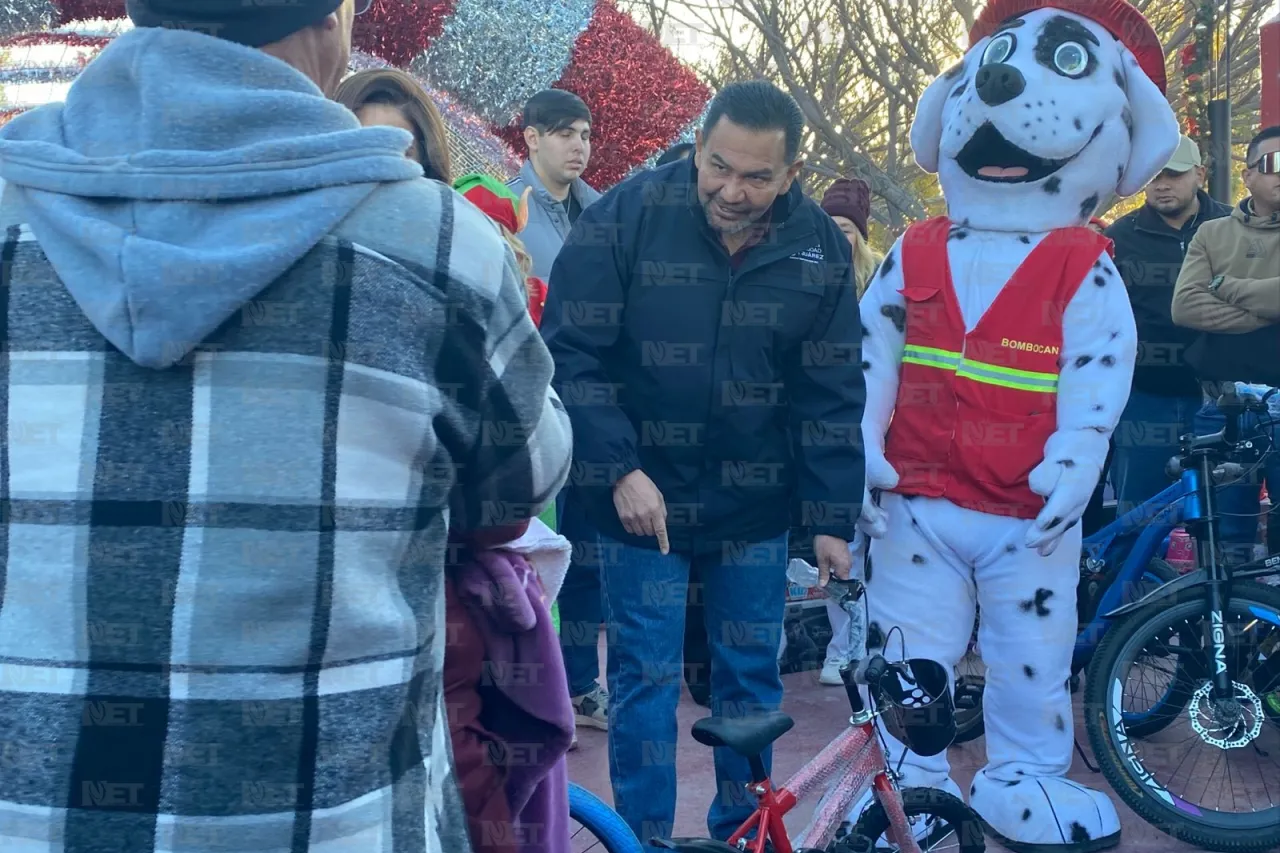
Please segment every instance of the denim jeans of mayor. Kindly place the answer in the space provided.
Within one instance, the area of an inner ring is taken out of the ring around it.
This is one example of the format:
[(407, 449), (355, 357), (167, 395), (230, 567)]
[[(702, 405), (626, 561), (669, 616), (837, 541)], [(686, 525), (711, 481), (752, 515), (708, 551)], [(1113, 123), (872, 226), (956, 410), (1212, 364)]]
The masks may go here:
[[(777, 659), (785, 610), (787, 535), (752, 545), (729, 544), (717, 555), (693, 558), (629, 546), (597, 534), (601, 560), (608, 642), (607, 675), (610, 695), (609, 760), (615, 809), (646, 845), (651, 838), (671, 836), (676, 808), (676, 746), (679, 734), (676, 712), (681, 695), (685, 609), (691, 562), (698, 561), (711, 662), (710, 682), (712, 715), (739, 718), (779, 708), (783, 694)], [(751, 778), (747, 760), (722, 747), (714, 751), (716, 787), (707, 818), (709, 835), (724, 841), (755, 809), (745, 787)], [(762, 755), (767, 769), (771, 766), (771, 750)], [(702, 790), (685, 794), (703, 796)]]
[[(1280, 497), (1280, 454), (1273, 452), (1262, 460), (1262, 464), (1255, 469), (1253, 464), (1246, 465), (1247, 476), (1238, 484), (1225, 486), (1218, 491), (1219, 537), (1231, 561), (1246, 562), (1251, 558), (1252, 546), (1257, 542), (1261, 486), (1265, 481), (1273, 506)], [(1224, 428), (1225, 418), (1214, 401), (1206, 402), (1194, 420), (1197, 434), (1211, 434)], [(1258, 425), (1258, 416), (1251, 412), (1241, 416), (1240, 423), (1242, 434)], [(1280, 447), (1280, 426), (1271, 426), (1272, 442)], [(1276, 516), (1271, 517), (1273, 524)]]
[(1117, 515), (1123, 515), (1170, 486), (1172, 482), (1166, 472), (1167, 463), (1177, 452), (1180, 435), (1190, 432), (1195, 428), (1195, 418), (1203, 403), (1203, 396), (1168, 397), (1133, 390), (1113, 436), (1114, 450), (1110, 472), (1117, 500)]
[(561, 624), (560, 643), (570, 694), (574, 697), (585, 695), (596, 688), (600, 676), (598, 650), (600, 626), (603, 620), (602, 593), (599, 565), (577, 559), (585, 551), (580, 545), (584, 529), (581, 503), (573, 501), (566, 487), (558, 495), (556, 501), (559, 532), (573, 543), (575, 558), (571, 561), (557, 599)]

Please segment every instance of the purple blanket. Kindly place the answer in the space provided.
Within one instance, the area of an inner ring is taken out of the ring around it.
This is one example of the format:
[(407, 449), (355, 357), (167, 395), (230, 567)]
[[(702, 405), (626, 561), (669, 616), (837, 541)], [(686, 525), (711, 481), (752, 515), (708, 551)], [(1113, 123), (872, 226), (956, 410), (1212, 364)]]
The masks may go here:
[(508, 771), (506, 792), (523, 853), (564, 853), (569, 847), (567, 773), (564, 759), (574, 734), (574, 717), (558, 638), (554, 630), (540, 579), (523, 557), (509, 551), (495, 549), (476, 552), (456, 572), (457, 593), (472, 614), (486, 641), (486, 671), (481, 684), (484, 706), (482, 724), (507, 745), (503, 762)]

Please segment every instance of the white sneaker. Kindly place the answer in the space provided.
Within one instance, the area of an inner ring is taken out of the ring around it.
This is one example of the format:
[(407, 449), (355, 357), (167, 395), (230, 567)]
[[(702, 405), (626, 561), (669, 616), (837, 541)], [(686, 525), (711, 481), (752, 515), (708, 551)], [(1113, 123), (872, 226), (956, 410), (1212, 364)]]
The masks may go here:
[(840, 670), (849, 662), (842, 658), (827, 658), (822, 668), (819, 678), (819, 682), (824, 685), (833, 686), (840, 686), (844, 684), (840, 674)]

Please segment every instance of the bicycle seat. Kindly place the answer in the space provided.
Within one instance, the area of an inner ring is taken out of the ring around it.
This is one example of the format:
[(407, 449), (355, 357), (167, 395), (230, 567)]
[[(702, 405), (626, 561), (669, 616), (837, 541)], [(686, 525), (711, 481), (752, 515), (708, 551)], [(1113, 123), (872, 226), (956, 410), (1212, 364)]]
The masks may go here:
[(785, 713), (775, 711), (763, 715), (740, 718), (708, 717), (697, 721), (692, 728), (692, 736), (698, 743), (711, 747), (726, 747), (744, 757), (758, 756), (770, 745), (794, 726), (794, 720)]

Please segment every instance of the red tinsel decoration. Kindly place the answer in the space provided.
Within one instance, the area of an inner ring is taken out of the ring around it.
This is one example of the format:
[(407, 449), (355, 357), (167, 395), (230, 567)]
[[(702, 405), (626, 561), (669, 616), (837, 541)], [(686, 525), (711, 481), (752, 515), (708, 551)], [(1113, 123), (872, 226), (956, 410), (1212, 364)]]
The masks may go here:
[(72, 47), (104, 47), (111, 40), (107, 37), (95, 36), (85, 36), (74, 33), (33, 32), (20, 34), (0, 39), (0, 47), (24, 47), (49, 44), (57, 44)]
[(1197, 46), (1193, 37), (1181, 50), (1179, 54), (1180, 62), (1181, 66), (1184, 70), (1194, 65), (1196, 58)]
[[(583, 98), (592, 112), (592, 150), (590, 164), (583, 177), (591, 185), (602, 188), (611, 187), (627, 175), (634, 166), (669, 144), (702, 110), (711, 94), (705, 85), (649, 32), (607, 0), (601, 0), (586, 30), (578, 38), (569, 64), (554, 87), (573, 92)], [(522, 157), (527, 154), (519, 128), (514, 127), (495, 129)]]
[(76, 20), (117, 19), (126, 17), (125, 0), (55, 0), (55, 5), (60, 13), (55, 25), (60, 26)]
[(404, 67), (425, 50), (430, 43), (441, 33), (445, 20), (454, 12), (454, 0), (375, 0), (368, 12), (356, 18), (353, 30), (353, 46), (397, 66)]

